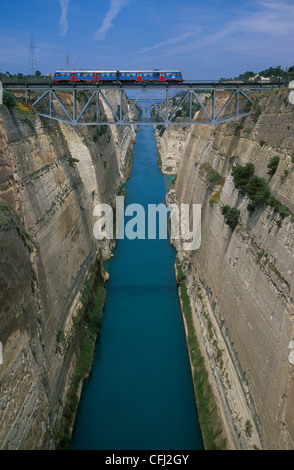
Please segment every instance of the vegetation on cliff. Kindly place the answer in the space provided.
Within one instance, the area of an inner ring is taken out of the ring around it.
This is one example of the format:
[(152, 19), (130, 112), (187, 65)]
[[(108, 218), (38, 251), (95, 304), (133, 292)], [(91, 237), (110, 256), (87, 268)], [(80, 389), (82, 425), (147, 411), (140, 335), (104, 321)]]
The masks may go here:
[(101, 328), (106, 291), (104, 287), (104, 281), (102, 275), (101, 259), (97, 258), (90, 272), (90, 276), (86, 282), (81, 295), (81, 306), (73, 320), (75, 327), (81, 331), (85, 331), (84, 339), (81, 345), (80, 352), (76, 364), (75, 371), (71, 379), (71, 383), (64, 408), (57, 441), (57, 449), (62, 450), (69, 449), (71, 444), (71, 434), (79, 402), (78, 391), (81, 382), (87, 378), (91, 370), (95, 345), (96, 340)]
[[(250, 212), (253, 212), (257, 207), (261, 207), (267, 205), (271, 206), (283, 219), (291, 214), (291, 211), (272, 195), (267, 181), (263, 178), (254, 175), (254, 166), (252, 163), (248, 163), (244, 166), (238, 165), (233, 167), (232, 171), (235, 187), (242, 192), (250, 197), (251, 201), (247, 207)], [(271, 175), (276, 171), (279, 161), (273, 157), (268, 167), (270, 170)]]
[(192, 376), (194, 385), (197, 404), (198, 414), (205, 450), (226, 450), (226, 440), (223, 435), (223, 431), (217, 407), (211, 386), (209, 381), (204, 359), (200, 351), (195, 331), (190, 300), (185, 282), (181, 282), (179, 289), (182, 308), (187, 331), (186, 335), (192, 370)]
[(222, 209), (222, 213), (224, 216), (225, 221), (228, 226), (233, 230), (234, 230), (238, 223), (238, 222), (240, 215), (240, 210), (234, 207), (230, 207), (229, 205), (225, 205)]

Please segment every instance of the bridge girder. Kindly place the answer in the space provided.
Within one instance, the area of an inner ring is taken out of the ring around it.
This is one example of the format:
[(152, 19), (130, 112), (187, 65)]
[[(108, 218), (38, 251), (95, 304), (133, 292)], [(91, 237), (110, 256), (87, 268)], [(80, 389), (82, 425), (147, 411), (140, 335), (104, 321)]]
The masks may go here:
[[(104, 91), (99, 89), (92, 91), (82, 108), (78, 113), (77, 98), (77, 90), (72, 90), (71, 95), (72, 107), (71, 111), (55, 90), (46, 90), (33, 104), (40, 116), (64, 122), (76, 126), (80, 125), (95, 126), (115, 125), (113, 126), (146, 125), (162, 126), (175, 125), (179, 126), (203, 124), (214, 125), (249, 115), (251, 105), (253, 101), (244, 91), (237, 89), (230, 91), (230, 95), (226, 100), (221, 109), (217, 111), (216, 102), (216, 89), (211, 89), (209, 98), (210, 110), (208, 110), (201, 93), (194, 89), (185, 90), (183, 94), (178, 97), (178, 103), (173, 107), (171, 103), (177, 95), (171, 95), (168, 87), (161, 96), (154, 97), (148, 89), (142, 88), (125, 111), (122, 106), (124, 90), (119, 89), (119, 109), (115, 111)], [(95, 102), (95, 112), (90, 120), (84, 118)], [(141, 119), (136, 118), (136, 113), (131, 113), (137, 106), (143, 110)], [(233, 100), (235, 101), (234, 110), (231, 110), (231, 114), (224, 117), (225, 112)], [(47, 100), (47, 112), (38, 110), (38, 105)], [(245, 101), (246, 107), (245, 113), (240, 110), (240, 100)], [(101, 119), (101, 104), (106, 112), (107, 119)], [(55, 112), (56, 103), (62, 112), (63, 116)], [(153, 119), (148, 109), (153, 110)], [(182, 112), (185, 105), (184, 117)]]
[[(113, 84), (103, 85), (85, 84), (65, 85), (49, 84), (45, 85), (27, 84), (3, 84), (4, 89), (16, 90), (24, 90), (27, 96), (37, 91), (42, 92), (41, 96), (33, 101), (32, 105), (40, 116), (75, 125), (101, 126), (110, 125), (120, 126), (131, 125), (176, 125), (181, 126), (202, 124), (213, 125), (248, 116), (253, 100), (247, 95), (248, 91), (276, 88), (282, 86), (278, 84), (248, 84), (200, 82), (174, 84), (137, 84), (129, 85)], [(116, 112), (107, 97), (114, 89), (119, 95), (119, 107)], [(123, 107), (123, 98), (125, 94), (133, 96), (128, 107)], [(76, 94), (81, 91), (89, 93), (82, 104)], [(137, 113), (131, 113), (138, 105), (142, 110), (142, 119), (136, 118)], [(64, 92), (71, 95), (70, 100), (64, 98)], [(63, 100), (72, 102), (70, 108)], [(221, 94), (221, 100), (217, 98), (217, 93)], [(93, 103), (96, 103), (95, 112), (93, 110)], [(148, 110), (151, 106), (153, 117)], [(229, 95), (224, 98), (224, 92)], [(38, 109), (43, 104), (43, 110)], [(102, 108), (105, 110), (102, 118)], [(58, 94), (62, 91), (62, 97)]]

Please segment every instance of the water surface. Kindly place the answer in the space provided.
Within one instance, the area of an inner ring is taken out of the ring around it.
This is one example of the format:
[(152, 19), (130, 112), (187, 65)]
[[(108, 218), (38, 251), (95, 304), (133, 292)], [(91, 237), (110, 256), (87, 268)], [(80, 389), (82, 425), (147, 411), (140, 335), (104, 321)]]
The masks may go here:
[[(174, 271), (175, 252), (168, 239), (144, 240), (118, 240), (114, 258), (105, 265), (111, 277), (107, 286), (107, 293), (102, 330), (96, 346), (93, 368), (90, 378), (85, 384), (82, 395), (73, 436), (72, 449), (121, 450), (190, 450), (203, 448), (199, 427), (188, 357)], [(156, 157), (157, 152), (152, 126), (140, 126), (134, 150), (134, 163), (131, 176), (126, 186), (127, 194), (126, 205), (133, 203), (142, 204), (148, 210), (148, 204), (165, 203), (166, 186), (162, 175), (157, 166)]]

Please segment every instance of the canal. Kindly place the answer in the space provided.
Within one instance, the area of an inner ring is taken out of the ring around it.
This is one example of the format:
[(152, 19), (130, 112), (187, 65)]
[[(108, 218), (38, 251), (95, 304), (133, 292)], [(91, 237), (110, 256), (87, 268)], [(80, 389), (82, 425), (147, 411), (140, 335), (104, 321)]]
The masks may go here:
[[(110, 277), (106, 287), (107, 291), (102, 330), (96, 345), (93, 368), (90, 378), (85, 382), (73, 434), (72, 449), (109, 450), (189, 450), (202, 449), (202, 445), (185, 337), (174, 271), (175, 251), (171, 246), (168, 239), (131, 239), (125, 238), (118, 241), (114, 254), (114, 258), (105, 265)], [(148, 204), (165, 203), (166, 186), (164, 178), (157, 165), (157, 152), (153, 129), (149, 126), (140, 126), (134, 149), (134, 162), (130, 179), (126, 185), (126, 206), (133, 203), (142, 205), (147, 210)]]

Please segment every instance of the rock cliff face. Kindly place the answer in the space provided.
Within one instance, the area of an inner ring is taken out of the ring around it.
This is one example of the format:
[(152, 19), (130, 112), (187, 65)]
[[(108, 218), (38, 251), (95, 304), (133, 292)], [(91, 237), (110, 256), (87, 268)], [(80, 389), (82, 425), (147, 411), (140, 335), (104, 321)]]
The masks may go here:
[[(195, 330), (206, 365), (227, 436), (228, 447), (236, 449), (294, 449), (294, 368), (290, 353), (294, 347), (293, 303), (294, 283), (294, 107), (287, 101), (288, 92), (280, 91), (256, 97), (250, 117), (213, 127), (203, 125), (193, 127), (182, 135), (181, 142), (185, 142), (185, 150), (179, 162), (177, 179), (169, 194), (169, 201), (190, 204), (202, 204), (202, 239), (200, 249), (193, 251), (183, 251), (181, 243), (175, 243), (186, 275), (186, 282), (191, 302)], [(256, 175), (265, 178), (273, 196), (293, 214), (283, 218), (266, 203), (250, 213), (247, 208), (250, 198), (235, 187), (232, 171), (233, 166), (253, 163)], [(232, 230), (225, 222), (221, 209), (226, 205), (240, 209), (239, 224)], [(281, 158), (274, 176), (269, 175), (267, 166), (275, 155)], [(165, 131), (165, 141), (172, 142), (173, 127)]]
[[(1, 420), (0, 439), (0, 449), (44, 449), (53, 448), (71, 376), (74, 369), (83, 334), (74, 325), (73, 318), (79, 306), (80, 293), (96, 256), (107, 256), (110, 247), (97, 241), (93, 235), (93, 208), (98, 202), (111, 203), (116, 193), (125, 181), (131, 160), (135, 131), (131, 128), (105, 128), (105, 132), (97, 133), (97, 128), (75, 128), (36, 117), (34, 122), (28, 121), (15, 112), (2, 107), (0, 113), (0, 242), (1, 258), (0, 281), (0, 340), (3, 346), (3, 363), (0, 367)], [(66, 347), (61, 348), (59, 341), (61, 335), (68, 340)]]

